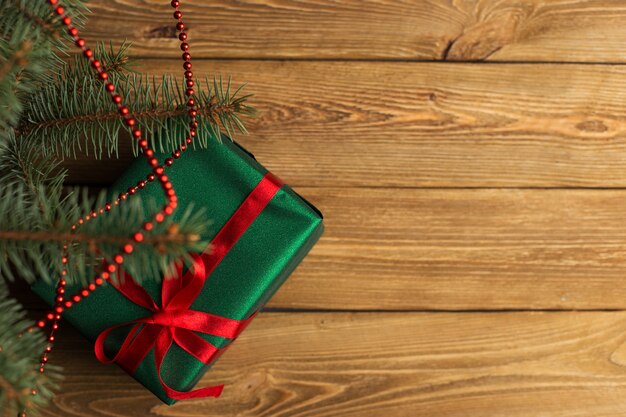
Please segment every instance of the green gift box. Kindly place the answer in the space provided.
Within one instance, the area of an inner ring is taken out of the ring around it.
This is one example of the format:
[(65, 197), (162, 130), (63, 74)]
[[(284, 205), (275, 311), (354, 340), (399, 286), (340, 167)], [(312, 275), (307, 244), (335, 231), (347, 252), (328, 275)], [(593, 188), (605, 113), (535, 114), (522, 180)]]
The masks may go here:
[[(240, 331), (254, 314), (262, 308), (302, 260), (323, 233), (322, 213), (287, 186), (276, 183), (271, 175), (246, 151), (237, 144), (227, 139), (220, 143), (211, 140), (207, 149), (186, 151), (166, 173), (177, 191), (179, 209), (174, 214), (173, 220), (188, 203), (206, 209), (212, 221), (211, 234), (203, 237), (214, 242), (227, 228), (246, 227), (211, 271), (205, 271), (206, 279), (188, 309), (216, 316), (217, 327), (224, 324), (219, 319), (243, 321), (236, 332)], [(111, 285), (104, 285), (83, 301), (65, 312), (64, 317), (86, 337), (97, 345), (98, 336), (107, 329), (151, 316), (153, 312), (130, 299)], [(210, 367), (217, 355), (210, 361), (202, 362), (178, 345), (176, 339), (169, 347), (160, 367), (161, 377), (172, 389), (185, 392), (190, 390)], [(167, 404), (175, 403), (160, 381), (157, 366), (159, 362), (159, 348), (153, 347), (132, 370), (120, 364), (137, 380)], [(149, 173), (150, 169), (142, 158), (138, 158), (114, 185), (112, 190), (125, 190)], [(126, 325), (113, 330), (104, 341), (103, 351), (112, 358), (122, 347), (131, 330), (131, 325)], [(229, 345), (234, 339), (218, 331), (209, 334), (185, 329), (186, 339), (199, 337), (221, 350)], [(246, 226), (233, 222), (233, 217), (249, 217), (246, 212), (259, 196), (267, 192), (260, 188), (273, 185), (275, 194), (266, 197), (268, 201)], [(159, 308), (163, 306), (161, 301), (162, 283), (143, 281), (141, 286)], [(52, 306), (54, 301), (55, 287), (39, 280), (32, 289)], [(162, 200), (162, 192), (155, 183), (141, 191), (142, 197), (153, 196)], [(73, 295), (81, 287), (68, 285), (66, 292)], [(155, 332), (146, 330), (141, 338), (153, 337)], [(140, 322), (139, 330), (150, 327)], [(152, 330), (161, 328), (153, 325)]]

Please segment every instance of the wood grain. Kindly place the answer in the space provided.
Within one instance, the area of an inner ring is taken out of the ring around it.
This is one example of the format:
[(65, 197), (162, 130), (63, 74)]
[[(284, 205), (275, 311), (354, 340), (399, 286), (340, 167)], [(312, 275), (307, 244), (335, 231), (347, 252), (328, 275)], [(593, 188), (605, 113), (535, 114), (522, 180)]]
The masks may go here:
[[(236, 83), (249, 82), (247, 90), (258, 95), (252, 100), (260, 110), (260, 116), (250, 122), (251, 135), (237, 137), (260, 161), (290, 184), (298, 186), (453, 187), (626, 187), (626, 68), (621, 66), (555, 65), (506, 65), (382, 63), (217, 61), (198, 61), (193, 69), (197, 75), (231, 74)], [(87, 158), (67, 164), (73, 169), (69, 182), (93, 184), (111, 183), (131, 160), (127, 141), (121, 141), (127, 145), (119, 161), (95, 163)], [(179, 63), (166, 60), (146, 60), (142, 68), (156, 74), (180, 72)]]
[[(622, 0), (487, 0), (455, 1), (425, 0), (267, 0), (219, 1), (189, 0), (182, 7), (189, 30), (194, 56), (214, 58), (333, 59), (543, 61), (598, 62), (624, 62), (623, 23), (626, 16), (626, 6)], [(136, 42), (135, 53), (140, 56), (157, 57), (178, 57), (178, 44), (172, 26), (171, 9), (168, 3), (151, 0), (95, 0), (89, 3), (94, 13), (89, 21), (85, 35), (87, 39), (120, 42), (128, 38)]]
[(623, 309), (626, 305), (626, 226), (626, 190), (417, 190), (300, 188), (300, 192), (320, 208), (326, 217), (326, 234), (301, 266), (271, 302), (271, 306), (283, 308), (378, 310), (466, 310), (519, 309)]
[[(626, 190), (405, 190), (325, 188), (301, 188), (297, 190), (325, 213), (326, 232), (314, 249), (270, 302), (268, 307), (276, 309), (360, 310), (485, 310), (626, 309), (626, 303)], [(23, 288), (22, 300), (32, 307), (41, 308), (41, 304)]]
[(66, 380), (52, 407), (43, 414), (47, 417), (75, 416), (104, 417), (184, 416), (335, 417), (421, 417), (459, 417), (463, 416), (500, 417), (548, 416), (553, 417), (611, 417), (622, 415), (626, 409), (626, 313), (556, 313), (433, 314), (429, 313), (315, 313), (261, 314), (199, 384), (226, 383), (223, 398), (194, 401), (167, 407), (115, 366), (106, 366), (98, 363), (89, 344), (65, 330), (53, 361), (66, 367)]

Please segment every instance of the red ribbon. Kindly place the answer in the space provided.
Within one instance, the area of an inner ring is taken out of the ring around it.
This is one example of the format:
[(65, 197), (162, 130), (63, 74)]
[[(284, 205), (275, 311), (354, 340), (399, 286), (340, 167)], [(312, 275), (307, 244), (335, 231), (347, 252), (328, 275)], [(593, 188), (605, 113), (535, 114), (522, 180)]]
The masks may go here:
[[(218, 397), (223, 389), (223, 385), (206, 387), (187, 392), (177, 391), (167, 385), (161, 377), (161, 366), (171, 346), (175, 343), (191, 355), (205, 364), (211, 364), (223, 351), (202, 338), (195, 332), (233, 339), (237, 337), (254, 317), (256, 313), (244, 320), (236, 320), (200, 311), (190, 310), (191, 305), (200, 293), (206, 280), (234, 245), (268, 204), (282, 185), (281, 181), (270, 173), (267, 173), (218, 233), (203, 254), (192, 254), (193, 262), (191, 268), (183, 275), (182, 262), (176, 262), (174, 275), (163, 278), (161, 307), (157, 305), (148, 293), (126, 273), (122, 282), (114, 284), (115, 288), (129, 300), (153, 313), (149, 316), (113, 326), (100, 333), (95, 344), (95, 354), (102, 363), (116, 362), (131, 375), (154, 347), (157, 374), (164, 390), (169, 397), (176, 400), (210, 397)], [(114, 358), (108, 358), (104, 352), (104, 342), (113, 329), (133, 325)]]

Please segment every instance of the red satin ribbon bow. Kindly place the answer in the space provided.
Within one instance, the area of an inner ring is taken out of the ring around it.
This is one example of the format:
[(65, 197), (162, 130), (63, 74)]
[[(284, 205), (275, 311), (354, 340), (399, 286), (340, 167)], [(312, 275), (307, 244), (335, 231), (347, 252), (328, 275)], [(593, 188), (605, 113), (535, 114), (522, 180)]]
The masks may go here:
[[(113, 326), (103, 331), (98, 337), (95, 344), (95, 354), (102, 363), (117, 362), (123, 369), (132, 374), (147, 355), (154, 348), (157, 373), (165, 393), (172, 399), (178, 400), (220, 396), (224, 385), (206, 387), (187, 392), (178, 391), (168, 386), (161, 377), (161, 367), (165, 357), (174, 342), (195, 358), (206, 364), (213, 362), (222, 351), (194, 332), (235, 339), (255, 315), (241, 321), (189, 309), (191, 305), (200, 293), (206, 280), (232, 247), (262, 211), (283, 184), (269, 172), (253, 190), (212, 241), (207, 251), (200, 255), (194, 254), (192, 267), (183, 275), (182, 263), (177, 263), (174, 275), (163, 279), (162, 286), (162, 302), (160, 308), (142, 287), (135, 283), (130, 275), (125, 274), (123, 282), (115, 284), (115, 288), (129, 300), (153, 313), (149, 316)], [(104, 343), (109, 334), (116, 328), (133, 325), (114, 359), (107, 357), (104, 351)]]

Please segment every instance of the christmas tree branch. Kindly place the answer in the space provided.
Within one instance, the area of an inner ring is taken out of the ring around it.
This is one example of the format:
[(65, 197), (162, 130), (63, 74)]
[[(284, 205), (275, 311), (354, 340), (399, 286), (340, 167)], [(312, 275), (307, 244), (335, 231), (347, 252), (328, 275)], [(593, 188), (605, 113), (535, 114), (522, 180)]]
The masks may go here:
[(47, 366), (45, 375), (38, 372), (39, 357), (45, 345), (44, 335), (38, 329), (26, 330), (34, 324), (26, 318), (24, 312), (19, 304), (13, 300), (9, 299), (8, 290), (0, 280), (0, 416), (14, 417), (28, 408), (28, 415), (34, 417), (38, 415), (41, 408), (47, 404), (53, 393), (58, 387), (57, 383), (60, 378), (59, 368), (51, 365)]
[[(113, 244), (122, 245), (128, 242), (128, 236), (108, 235), (106, 234), (95, 236), (83, 233), (62, 233), (47, 231), (0, 230), (0, 240), (49, 241), (67, 242), (71, 244), (76, 242), (85, 243), (91, 246), (105, 244)], [(189, 244), (198, 242), (200, 239), (199, 235), (191, 233), (187, 234), (175, 233), (170, 234), (149, 236), (144, 238), (140, 245), (151, 245), (155, 247), (161, 247), (165, 244)]]
[[(38, 124), (31, 124), (15, 129), (16, 136), (26, 136), (34, 130), (43, 130), (55, 127), (60, 128), (66, 125), (73, 125), (86, 122), (90, 122), (94, 123), (99, 122), (119, 121), (119, 112), (111, 111), (106, 113), (78, 115), (71, 118), (43, 121)], [(161, 110), (157, 109), (131, 113), (136, 119), (149, 118), (161, 118), (163, 119), (175, 117), (183, 117), (187, 115), (188, 110), (183, 108), (172, 110)], [(204, 108), (198, 109), (198, 115), (207, 117), (213, 119), (218, 119), (224, 114), (231, 114), (240, 110), (234, 104), (220, 105), (215, 104)]]
[[(45, 86), (33, 96), (15, 133), (19, 139), (43, 148), (44, 152), (66, 157), (76, 156), (76, 151), (92, 152), (100, 158), (104, 152), (108, 155), (117, 153), (120, 130), (127, 129), (120, 121), (116, 106), (110, 100), (100, 81), (93, 76), (93, 71), (80, 60), (76, 60), (53, 82)], [(188, 126), (186, 87), (171, 76), (165, 76), (158, 80), (152, 76), (130, 73), (125, 44), (117, 51), (99, 45), (96, 54), (104, 65), (116, 69), (108, 75), (117, 85), (121, 95), (134, 104), (132, 114), (142, 127), (153, 147), (160, 151), (167, 152), (176, 148), (187, 134)], [(212, 81), (196, 82), (194, 89), (199, 122), (197, 143), (205, 147), (208, 140), (221, 140), (222, 131), (231, 137), (235, 131), (246, 132), (242, 117), (253, 115), (255, 111), (247, 102), (249, 95), (241, 95), (241, 88), (231, 93), (231, 82), (224, 83), (220, 78)]]

